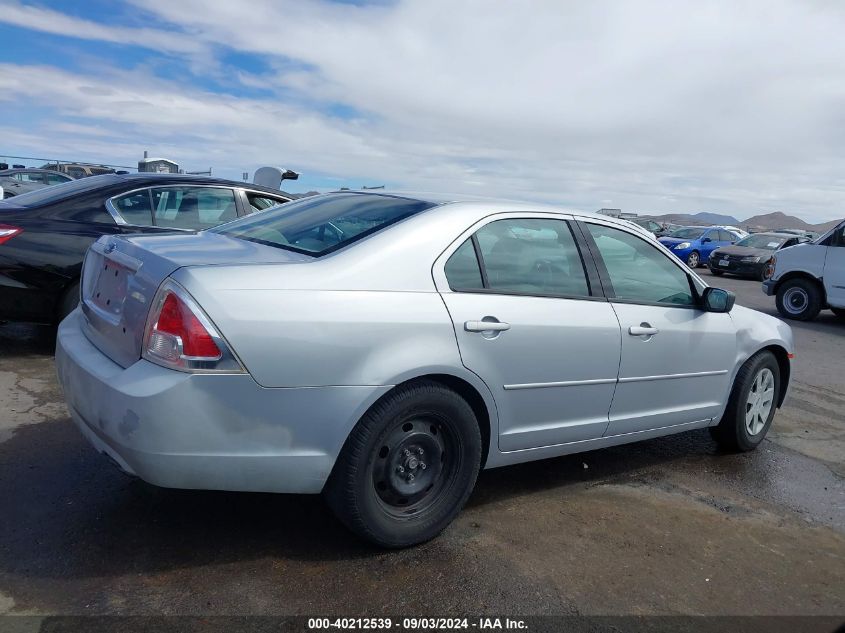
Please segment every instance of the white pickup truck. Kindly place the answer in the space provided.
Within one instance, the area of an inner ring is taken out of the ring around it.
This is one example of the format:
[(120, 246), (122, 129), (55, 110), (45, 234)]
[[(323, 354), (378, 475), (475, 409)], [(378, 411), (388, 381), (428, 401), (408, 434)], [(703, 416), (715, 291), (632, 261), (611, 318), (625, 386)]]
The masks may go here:
[(777, 309), (783, 317), (798, 320), (813, 320), (822, 309), (829, 308), (839, 317), (845, 318), (845, 220), (813, 242), (801, 244), (778, 251), (774, 259), (773, 271), (769, 279), (763, 282), (764, 294), (776, 296)]

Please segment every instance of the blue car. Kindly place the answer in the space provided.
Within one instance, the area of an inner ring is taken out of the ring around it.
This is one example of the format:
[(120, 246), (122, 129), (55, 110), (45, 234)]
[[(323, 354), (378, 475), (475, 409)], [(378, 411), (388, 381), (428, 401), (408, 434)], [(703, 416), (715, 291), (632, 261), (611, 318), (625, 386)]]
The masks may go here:
[(679, 228), (658, 240), (674, 254), (691, 268), (695, 268), (708, 262), (711, 253), (718, 248), (735, 243), (740, 237), (722, 227), (697, 227), (693, 226)]

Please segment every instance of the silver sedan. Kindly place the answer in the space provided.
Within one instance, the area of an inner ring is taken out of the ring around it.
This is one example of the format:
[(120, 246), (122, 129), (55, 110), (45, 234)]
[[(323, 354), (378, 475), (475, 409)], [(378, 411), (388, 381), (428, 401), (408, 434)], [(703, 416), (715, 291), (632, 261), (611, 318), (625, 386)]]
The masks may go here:
[(787, 392), (793, 348), (790, 328), (777, 319), (735, 305), (732, 293), (709, 287), (646, 232), (622, 220), (531, 204), (374, 192), (340, 192), (301, 200), (203, 232), (103, 237), (90, 248), (83, 268), (81, 305), (58, 328), (57, 370), (72, 417), (86, 438), (125, 470), (155, 485), (183, 488), (323, 494), (338, 517), (357, 534), (386, 547), (401, 547), (431, 539), (447, 526), (470, 496), (479, 470), (621, 444), (706, 427), (725, 449), (747, 451), (760, 444)]

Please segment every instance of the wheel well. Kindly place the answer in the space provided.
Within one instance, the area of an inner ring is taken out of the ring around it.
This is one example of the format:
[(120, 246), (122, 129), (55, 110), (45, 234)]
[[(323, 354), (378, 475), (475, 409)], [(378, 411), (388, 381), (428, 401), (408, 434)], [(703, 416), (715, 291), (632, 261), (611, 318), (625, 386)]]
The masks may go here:
[(762, 349), (771, 352), (775, 357), (779, 365), (781, 381), (781, 388), (777, 405), (779, 409), (783, 404), (789, 383), (791, 368), (790, 362), (787, 351), (782, 347), (778, 345), (771, 345)]
[(61, 290), (56, 300), (53, 311), (57, 322), (61, 321), (62, 317), (61, 313), (66, 299), (68, 297), (68, 293), (74, 290), (74, 286), (76, 286), (75, 291), (78, 293), (81, 287), (81, 277), (74, 277), (68, 281)]
[(824, 284), (819, 279), (808, 273), (801, 271), (794, 271), (785, 274), (778, 281), (775, 288), (775, 292), (778, 292), (779, 290), (785, 282), (796, 279), (805, 279), (815, 284), (821, 292), (822, 296), (823, 304), (827, 304), (826, 294)]
[(437, 382), (457, 393), (470, 405), (476, 417), (482, 439), (482, 449), (481, 468), (483, 469), (488, 456), (491, 432), (490, 415), (483, 398), (473, 385), (458, 377), (446, 374), (429, 374), (414, 378), (395, 386), (394, 389), (423, 380), (427, 380)]

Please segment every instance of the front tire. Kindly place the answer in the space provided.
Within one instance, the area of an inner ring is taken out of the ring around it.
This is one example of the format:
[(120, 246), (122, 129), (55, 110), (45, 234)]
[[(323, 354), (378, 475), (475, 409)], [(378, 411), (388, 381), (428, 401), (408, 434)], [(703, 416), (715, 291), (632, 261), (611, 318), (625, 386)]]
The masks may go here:
[(834, 308), (832, 307), (830, 308), (834, 315), (841, 319), (845, 319), (845, 309), (841, 308)]
[(687, 257), (686, 262), (689, 268), (693, 269), (697, 268), (700, 264), (700, 254), (696, 251), (692, 251)]
[(777, 291), (776, 304), (779, 313), (786, 318), (804, 321), (812, 320), (818, 315), (822, 307), (822, 294), (816, 282), (803, 278), (799, 278), (785, 281)]
[(771, 425), (779, 401), (780, 391), (780, 370), (777, 360), (771, 352), (765, 350), (756, 354), (743, 364), (737, 374), (725, 412), (718, 426), (710, 427), (711, 435), (723, 449), (734, 452), (744, 452), (752, 450), (762, 441)]
[(421, 381), (398, 388), (377, 402), (358, 423), (347, 440), (324, 490), (324, 497), (336, 516), (350, 529), (363, 538), (383, 547), (398, 548), (419, 544), (435, 537), (453, 520), (467, 500), (474, 486), (480, 467), (482, 451), (481, 433), (473, 410), (460, 395), (434, 381)]

